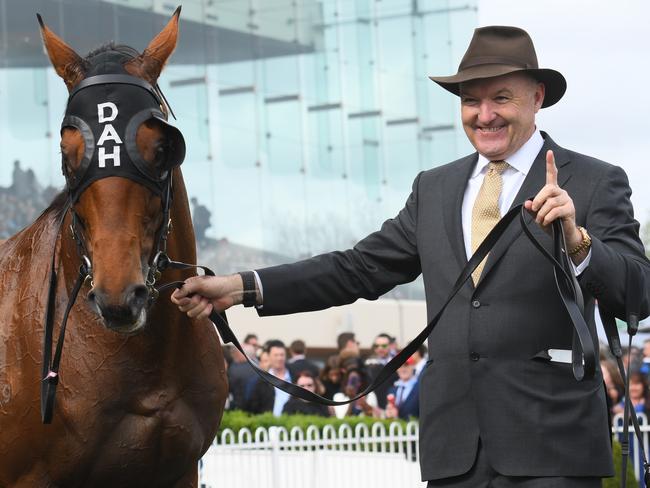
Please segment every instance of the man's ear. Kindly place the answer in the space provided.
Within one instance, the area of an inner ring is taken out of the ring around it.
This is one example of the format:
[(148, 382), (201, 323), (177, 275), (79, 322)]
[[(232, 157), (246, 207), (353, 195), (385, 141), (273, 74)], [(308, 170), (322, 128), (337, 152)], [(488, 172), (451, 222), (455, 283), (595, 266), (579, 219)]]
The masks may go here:
[(125, 69), (130, 73), (134, 75), (139, 76), (149, 82), (150, 84), (155, 85), (159, 76), (167, 61), (173, 52), (176, 46), (178, 37), (178, 27), (181, 5), (176, 10), (167, 24), (162, 30), (149, 44), (142, 54), (125, 64)]
[(37, 18), (40, 26), (43, 43), (50, 60), (56, 72), (64, 81), (69, 91), (84, 78), (85, 74), (83, 59), (59, 37), (55, 34), (45, 25), (41, 16), (37, 13)]

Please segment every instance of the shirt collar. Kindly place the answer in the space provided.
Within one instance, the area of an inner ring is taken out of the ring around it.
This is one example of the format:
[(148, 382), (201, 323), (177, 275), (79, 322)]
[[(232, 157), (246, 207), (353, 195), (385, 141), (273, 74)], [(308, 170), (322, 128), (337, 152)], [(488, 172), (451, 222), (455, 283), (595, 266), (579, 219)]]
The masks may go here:
[(418, 377), (414, 376), (409, 379), (410, 380), (404, 381), (400, 379), (399, 379), (393, 384), (397, 387), (407, 387), (407, 386), (415, 384), (416, 381), (417, 383), (417, 378)]
[[(507, 159), (508, 164), (517, 171), (527, 175), (535, 159), (542, 148), (544, 141), (538, 128), (536, 128), (533, 134), (524, 145)], [(490, 160), (479, 153), (478, 160), (472, 173), (470, 178), (474, 178), (485, 172)]]

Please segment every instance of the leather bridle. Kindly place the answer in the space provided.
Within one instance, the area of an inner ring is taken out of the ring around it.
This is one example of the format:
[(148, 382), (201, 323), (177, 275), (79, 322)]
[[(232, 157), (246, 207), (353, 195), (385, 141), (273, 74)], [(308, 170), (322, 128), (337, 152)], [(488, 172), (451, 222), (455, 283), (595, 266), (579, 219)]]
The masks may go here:
[[(80, 262), (79, 272), (64, 312), (54, 355), (52, 352), (57, 280), (56, 263), (56, 245), (53, 251), (50, 267), (50, 276), (44, 328), (44, 342), (41, 390), (41, 415), (43, 423), (52, 423), (61, 356), (69, 314), (84, 283), (88, 281), (92, 282), (93, 275), (92, 258), (88, 250), (83, 230), (85, 225), (74, 208), (83, 192), (93, 181), (110, 176), (122, 176), (145, 185), (160, 196), (162, 217), (161, 225), (156, 234), (154, 250), (149, 261), (145, 282), (148, 292), (146, 307), (150, 308), (160, 293), (156, 286), (162, 270), (160, 266), (170, 260), (166, 257), (168, 236), (171, 229), (172, 179), (173, 167), (180, 165), (185, 152), (184, 143), (180, 131), (174, 128), (171, 134), (177, 147), (176, 160), (157, 177), (143, 167), (143, 161), (137, 159), (134, 134), (141, 123), (153, 118), (166, 123), (166, 114), (171, 110), (157, 85), (153, 87), (143, 80), (129, 75), (106, 74), (87, 78), (71, 91), (62, 128), (71, 126), (81, 131), (86, 143), (86, 152), (80, 165), (82, 169), (80, 176), (68, 170), (64, 163), (63, 168), (68, 194), (57, 225), (56, 237), (60, 235), (66, 215), (70, 212), (71, 216), (70, 232), (75, 243)], [(129, 147), (132, 165), (123, 175), (115, 171), (105, 176), (94, 174), (89, 168), (93, 161), (93, 153), (95, 149), (95, 138), (90, 125), (78, 116), (68, 114), (69, 107), (75, 96), (85, 89), (108, 85), (127, 85), (145, 91), (154, 100), (146, 103), (152, 107), (138, 111), (128, 122), (129, 131), (124, 138), (133, 147)]]

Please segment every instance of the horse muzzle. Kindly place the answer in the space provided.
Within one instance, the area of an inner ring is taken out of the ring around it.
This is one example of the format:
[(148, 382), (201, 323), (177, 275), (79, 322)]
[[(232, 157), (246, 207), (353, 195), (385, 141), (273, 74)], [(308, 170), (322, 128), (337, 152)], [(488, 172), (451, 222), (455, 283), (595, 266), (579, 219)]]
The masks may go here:
[(149, 300), (149, 292), (147, 287), (143, 284), (134, 284), (127, 287), (117, 301), (111, 299), (111, 298), (101, 287), (93, 287), (87, 297), (91, 305), (104, 321), (105, 326), (109, 329), (122, 334), (133, 334), (138, 332), (145, 327), (147, 316), (147, 304)]

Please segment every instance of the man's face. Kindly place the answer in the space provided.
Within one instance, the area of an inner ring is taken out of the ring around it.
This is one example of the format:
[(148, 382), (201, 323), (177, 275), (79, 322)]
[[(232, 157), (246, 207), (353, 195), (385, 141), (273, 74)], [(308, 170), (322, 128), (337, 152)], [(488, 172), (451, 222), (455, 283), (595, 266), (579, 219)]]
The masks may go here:
[(380, 358), (386, 358), (389, 354), (389, 350), (390, 342), (387, 338), (383, 337), (377, 337), (373, 344), (373, 349), (376, 356)]
[(286, 358), (286, 352), (284, 348), (280, 347), (271, 347), (269, 351), (270, 367), (274, 370), (282, 370), (285, 368)]
[(541, 107), (545, 91), (544, 85), (533, 80), (523, 73), (512, 73), (505, 75), (486, 79), (476, 80), (461, 84), (460, 90), (461, 100), (461, 116), (464, 129), (469, 140), (478, 152), (490, 160), (505, 160), (517, 151), (533, 134), (535, 127), (535, 115)]
[(415, 369), (413, 365), (404, 363), (400, 368), (398, 368), (397, 372), (399, 379), (403, 381), (407, 381), (413, 377)]

